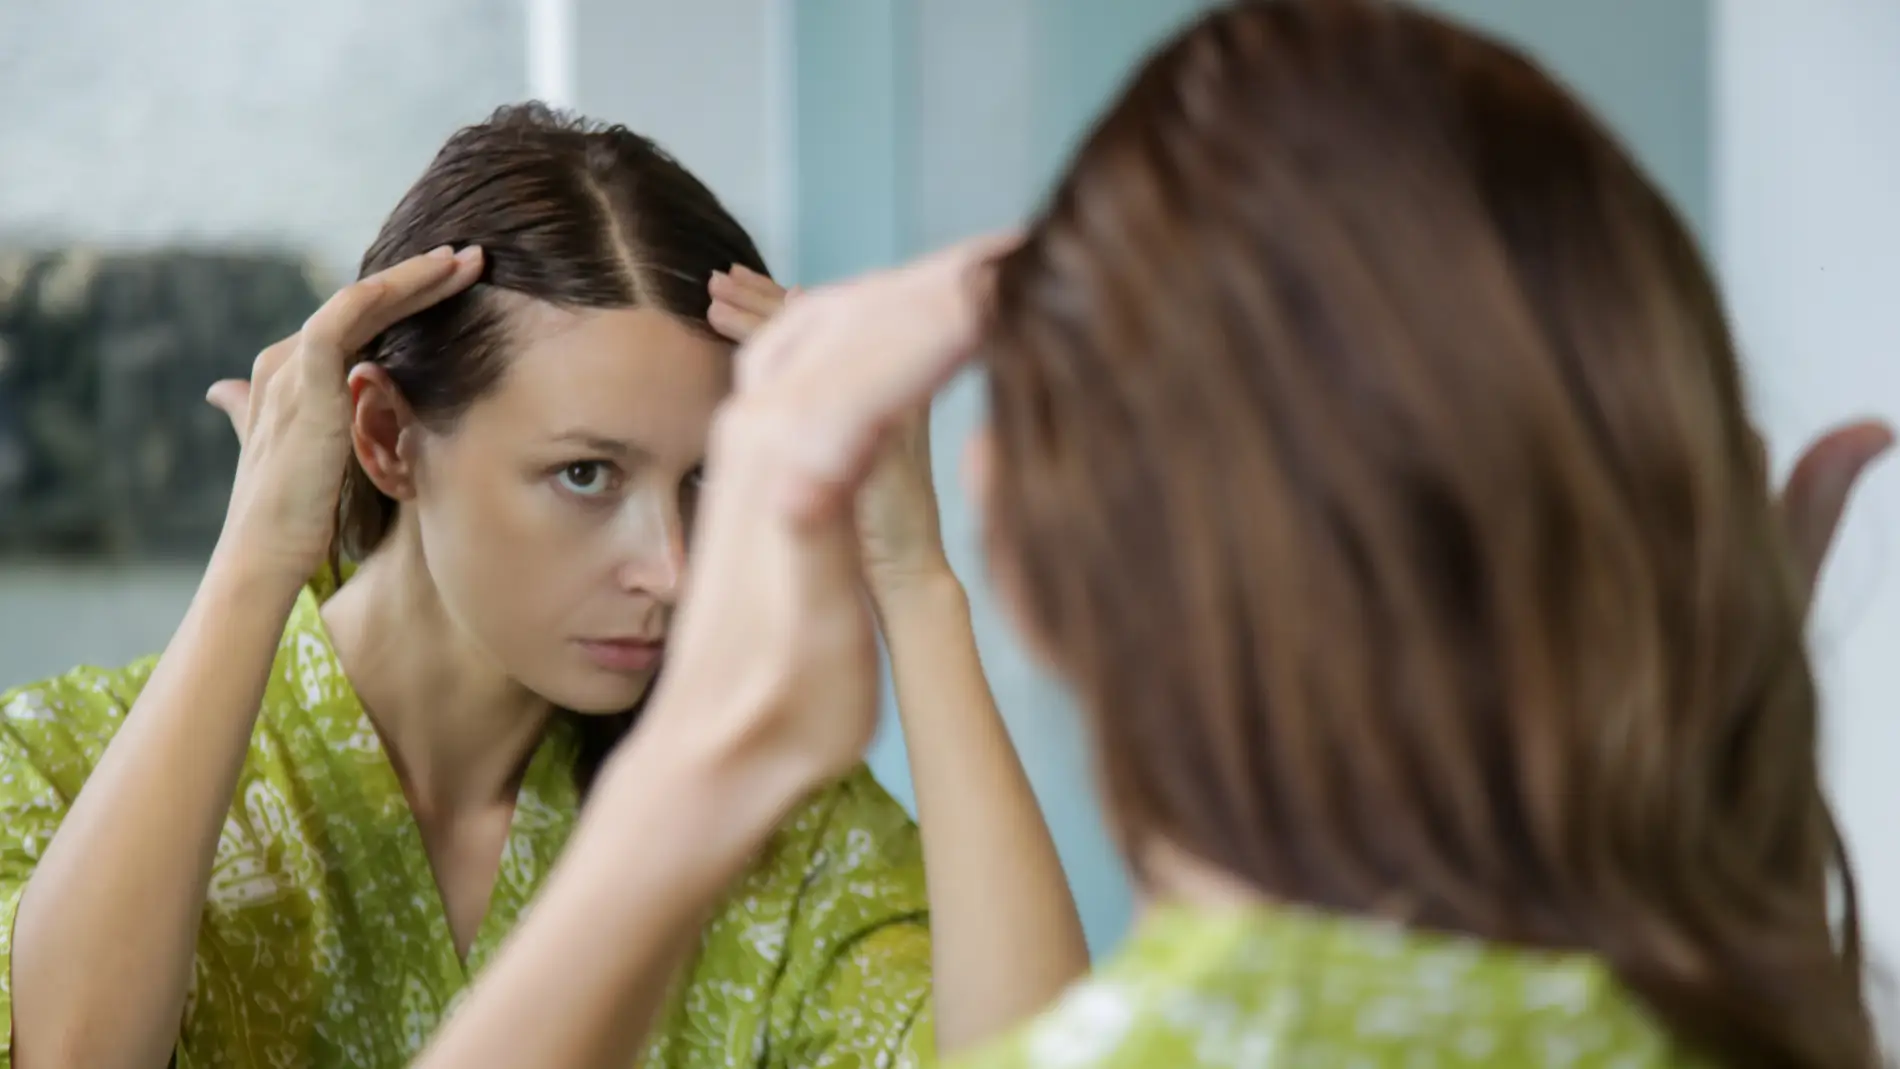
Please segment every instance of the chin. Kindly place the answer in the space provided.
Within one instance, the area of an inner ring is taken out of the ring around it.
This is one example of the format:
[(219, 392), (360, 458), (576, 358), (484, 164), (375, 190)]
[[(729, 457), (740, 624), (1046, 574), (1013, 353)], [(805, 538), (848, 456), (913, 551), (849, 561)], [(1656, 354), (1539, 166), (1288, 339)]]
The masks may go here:
[(638, 677), (592, 672), (581, 678), (571, 677), (553, 682), (549, 685), (531, 687), (535, 692), (559, 707), (584, 716), (606, 716), (622, 713), (638, 705), (651, 690), (654, 674), (649, 672)]

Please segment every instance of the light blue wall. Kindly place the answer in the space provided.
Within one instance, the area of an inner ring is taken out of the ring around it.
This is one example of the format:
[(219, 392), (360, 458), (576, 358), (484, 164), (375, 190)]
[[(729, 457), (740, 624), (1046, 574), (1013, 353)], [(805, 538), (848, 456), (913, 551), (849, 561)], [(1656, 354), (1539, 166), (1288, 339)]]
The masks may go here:
[[(872, 5), (816, 0), (796, 4), (799, 257), (793, 275), (807, 285), (885, 263), (957, 238), (1018, 222), (1034, 206), (1099, 108), (1112, 97), (1142, 55), (1179, 23), (1208, 5), (1202, 0), (890, 0)], [(1438, 6), (1524, 43), (1580, 89), (1634, 145), (1700, 230), (1709, 217), (1707, 0), (1440, 0)], [(1121, 865), (1103, 827), (1090, 776), (1090, 757), (1076, 711), (1059, 686), (1030, 662), (997, 611), (977, 549), (977, 517), (958, 486), (955, 463), (983, 414), (982, 384), (973, 375), (949, 390), (934, 411), (934, 448), (949, 551), (971, 594), (985, 667), (1062, 851), (1096, 953), (1118, 941), (1128, 922), (1132, 897)], [(871, 758), (881, 778), (908, 804), (912, 799), (902, 743), (887, 697), (886, 728)]]
[(1615, 129), (1671, 198), (1706, 245), (1710, 242), (1713, 224), (1711, 173), (1712, 18), (1710, 0), (1424, 0), (1425, 5), (1514, 42), (1534, 55), (1576, 91)]
[[(1719, 0), (1717, 24), (1717, 243), (1731, 312), (1755, 390), (1755, 410), (1778, 465), (1785, 467), (1813, 436), (1841, 421), (1869, 414), (1900, 423), (1900, 130), (1900, 4), (1887, 0), (1804, 0), (1801, 4)], [(1860, 880), (1860, 901), (1873, 964), (1881, 974), (1873, 1009), (1885, 1022), (1890, 1052), (1900, 1054), (1900, 781), (1900, 719), (1895, 709), (1900, 683), (1900, 465), (1888, 457), (1858, 486), (1823, 580), (1810, 629), (1815, 668), (1822, 691), (1827, 783)]]
[[(1199, 5), (1199, 0), (893, 0), (873, 6), (815, 2), (796, 6), (799, 281), (809, 284), (873, 266), (970, 234), (1015, 223), (1027, 214), (1094, 113), (1117, 88), (1123, 74), (1151, 43)], [(1127, 926), (1132, 901), (1123, 869), (1102, 824), (1090, 776), (1088, 748), (1073, 707), (1057, 684), (1030, 662), (1001, 619), (977, 552), (977, 517), (959, 489), (956, 466), (965, 441), (982, 419), (982, 382), (971, 376), (949, 390), (934, 412), (934, 449), (950, 553), (970, 592), (985, 667), (1056, 835), (1094, 948), (1111, 947)], [(913, 802), (901, 738), (887, 694), (886, 729), (871, 757), (880, 777), (907, 803)]]

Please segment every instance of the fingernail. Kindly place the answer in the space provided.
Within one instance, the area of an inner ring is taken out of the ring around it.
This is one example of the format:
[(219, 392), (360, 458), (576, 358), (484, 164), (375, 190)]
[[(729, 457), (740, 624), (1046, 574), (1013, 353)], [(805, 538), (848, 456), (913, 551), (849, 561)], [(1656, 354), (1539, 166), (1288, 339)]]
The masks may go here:
[(453, 253), (453, 248), (449, 245), (445, 244), (431, 250), (427, 255), (432, 258), (441, 259), (449, 258)]
[(469, 245), (456, 252), (455, 259), (464, 264), (472, 264), (478, 262), (482, 255), (482, 248), (477, 245)]

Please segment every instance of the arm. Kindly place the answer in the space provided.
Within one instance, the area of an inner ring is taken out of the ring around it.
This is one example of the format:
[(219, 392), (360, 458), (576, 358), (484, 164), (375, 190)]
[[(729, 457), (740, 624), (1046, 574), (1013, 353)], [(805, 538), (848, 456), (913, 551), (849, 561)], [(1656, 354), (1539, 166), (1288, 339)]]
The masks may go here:
[[(928, 408), (900, 420), (862, 485), (856, 504), (864, 574), (886, 639), (918, 802), (933, 929), (936, 1034), (943, 1053), (954, 1052), (1010, 1026), (1040, 1008), (1088, 968), (1087, 951), (1071, 895), (1041, 812), (992, 698), (976, 649), (967, 600), (945, 558), (931, 464)], [(774, 281), (737, 267), (728, 275), (716, 275), (710, 286), (713, 325), (736, 340), (744, 340), (780, 313), (788, 295)], [(754, 354), (750, 360), (768, 365), (773, 358)], [(892, 308), (895, 316), (916, 315), (911, 309)]]
[(240, 773), (273, 655), (299, 586), (269, 579), (233, 559), (214, 561), (173, 641), (36, 867), (18, 904), (10, 965), (15, 1027), (13, 1058), (19, 1069), (68, 1066), (155, 1067), (166, 1065), (176, 1042), (215, 848)]
[(417, 1064), (420, 1069), (499, 1069), (533, 1065), (573, 1069), (622, 1069), (632, 1063), (665, 1002), (673, 976), (695, 947), (708, 909), (806, 792), (810, 778), (785, 774), (786, 764), (752, 759), (731, 748), (704, 749), (687, 740), (659, 742), (661, 720), (725, 720), (718, 704), (656, 698), (636, 732), (609, 761), (566, 850), (529, 914)]
[(471, 1069), (532, 1064), (557, 1069), (626, 1066), (664, 1000), (668, 981), (699, 918), (801, 797), (857, 765), (876, 728), (875, 651), (858, 581), (860, 561), (847, 505), (885, 417), (921, 402), (969, 352), (977, 322), (973, 266), (988, 261), (991, 245), (971, 244), (831, 292), (802, 323), (764, 332), (750, 354), (750, 380), (716, 420), (709, 465), (720, 471), (702, 503), (702, 528), (662, 687), (596, 787), (581, 824), (535, 908), (419, 1063), (426, 1069)]
[(392, 324), (471, 285), (482, 269), (479, 250), (441, 251), (410, 260), (341, 290), (311, 317), (302, 331), (259, 355), (252, 384), (218, 383), (209, 399), (232, 414), (243, 446), (219, 547), (173, 640), (33, 871), (18, 902), (9, 964), (14, 1015), (13, 1063), (23, 1069), (154, 1069), (165, 1064), (176, 1043), (217, 842), (243, 765), (278, 641), (303, 583), (325, 560), (333, 529), (337, 494), (351, 450), (352, 405), (345, 379), (347, 358)]
[(977, 653), (965, 591), (947, 568), (882, 588), (874, 600), (887, 643), (918, 805), (931, 912), (936, 1030), (940, 1053), (948, 1055), (990, 1038), (1034, 1014), (1088, 969), (1088, 954), (1076, 908), (1046, 824), (990, 692)]

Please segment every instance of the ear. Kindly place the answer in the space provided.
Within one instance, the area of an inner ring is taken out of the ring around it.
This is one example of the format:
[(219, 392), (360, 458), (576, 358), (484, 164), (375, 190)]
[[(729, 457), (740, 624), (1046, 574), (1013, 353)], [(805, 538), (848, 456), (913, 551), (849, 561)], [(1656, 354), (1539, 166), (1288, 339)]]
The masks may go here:
[(354, 366), (347, 377), (352, 405), (352, 444), (357, 461), (370, 481), (383, 494), (397, 501), (412, 499), (415, 493), (415, 477), (413, 449), (415, 418), (400, 390), (382, 366), (365, 361)]
[(989, 520), (994, 486), (995, 445), (992, 429), (985, 422), (967, 439), (960, 465), (960, 479), (965, 498), (977, 512), (977, 528), (981, 535), (988, 580), (1003, 615), (1033, 658), (1045, 669), (1061, 674), (1049, 653), (1048, 646), (1026, 610), (1019, 560), (1012, 546), (1003, 544)]

